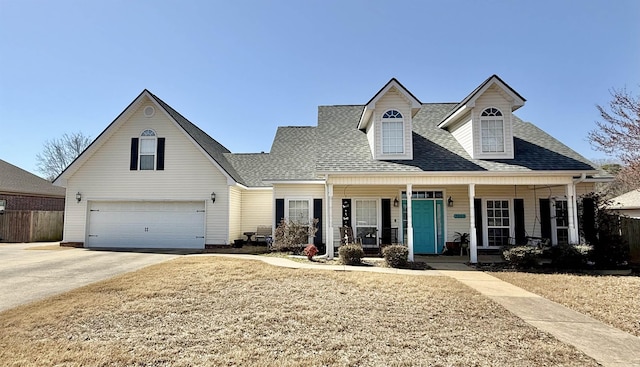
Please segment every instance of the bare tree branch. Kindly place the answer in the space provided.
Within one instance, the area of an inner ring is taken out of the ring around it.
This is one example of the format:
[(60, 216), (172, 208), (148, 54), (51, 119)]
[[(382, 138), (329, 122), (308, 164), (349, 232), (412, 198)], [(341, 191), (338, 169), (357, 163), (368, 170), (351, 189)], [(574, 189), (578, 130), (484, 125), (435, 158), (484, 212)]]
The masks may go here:
[(596, 121), (597, 128), (588, 133), (588, 140), (595, 149), (617, 157), (624, 166), (616, 173), (616, 181), (623, 187), (637, 188), (640, 182), (640, 95), (634, 96), (624, 88), (611, 90), (612, 99), (606, 108), (600, 105), (596, 106), (600, 114), (602, 121)]
[(81, 132), (69, 134), (65, 133), (59, 138), (45, 141), (42, 152), (36, 155), (37, 163), (37, 171), (43, 174), (47, 180), (52, 181), (78, 156), (82, 153), (87, 146), (91, 143), (90, 137), (85, 135)]

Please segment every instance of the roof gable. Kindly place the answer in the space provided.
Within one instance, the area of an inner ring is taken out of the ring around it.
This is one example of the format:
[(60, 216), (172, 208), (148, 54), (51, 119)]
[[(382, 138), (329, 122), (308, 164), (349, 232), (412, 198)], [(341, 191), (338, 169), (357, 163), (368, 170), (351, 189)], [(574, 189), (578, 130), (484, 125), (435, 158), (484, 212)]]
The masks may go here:
[(98, 136), (54, 181), (55, 185), (62, 186), (66, 186), (66, 180), (90, 158), (113, 134), (117, 129), (125, 123), (144, 101), (149, 100), (173, 122), (212, 162), (217, 167), (226, 175), (228, 179), (239, 183), (243, 183), (241, 177), (227, 160), (223, 154), (230, 153), (228, 149), (207, 134), (159, 98), (146, 89), (144, 89)]
[(417, 98), (396, 79), (393, 78), (384, 85), (365, 105), (358, 124), (358, 129), (363, 130), (368, 125), (373, 111), (376, 107), (376, 103), (388, 92), (394, 87), (402, 97), (410, 104), (412, 111), (412, 116), (416, 113), (422, 104)]
[(494, 74), (483, 82), (451, 110), (441, 121), (438, 126), (442, 128), (449, 126), (451, 123), (455, 122), (456, 118), (462, 115), (470, 109), (474, 107), (477, 99), (479, 97), (491, 87), (495, 85), (501, 90), (512, 103), (512, 112), (523, 106), (526, 101), (523, 97), (496, 75)]

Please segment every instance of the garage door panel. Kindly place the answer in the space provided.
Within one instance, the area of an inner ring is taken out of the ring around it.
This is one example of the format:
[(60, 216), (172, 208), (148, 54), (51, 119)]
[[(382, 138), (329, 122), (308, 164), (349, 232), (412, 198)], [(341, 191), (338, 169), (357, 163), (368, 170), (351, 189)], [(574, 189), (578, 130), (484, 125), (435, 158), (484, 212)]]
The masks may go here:
[(89, 232), (88, 239), (89, 247), (118, 247), (141, 248), (204, 248), (204, 225), (205, 215), (203, 202), (96, 202), (91, 204), (89, 216)]

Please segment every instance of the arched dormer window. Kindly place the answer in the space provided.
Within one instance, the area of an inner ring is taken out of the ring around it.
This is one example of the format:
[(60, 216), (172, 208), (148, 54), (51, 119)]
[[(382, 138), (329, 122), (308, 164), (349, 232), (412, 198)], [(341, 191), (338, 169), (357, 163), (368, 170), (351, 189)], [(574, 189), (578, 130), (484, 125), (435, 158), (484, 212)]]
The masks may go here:
[(382, 117), (382, 154), (404, 154), (404, 123), (402, 114), (398, 111), (393, 109), (385, 112)]
[(147, 129), (142, 132), (140, 136), (139, 153), (139, 170), (154, 170), (155, 168), (157, 145), (157, 138), (156, 134), (153, 130)]
[(481, 124), (481, 147), (483, 153), (490, 153), (503, 152), (505, 151), (504, 130), (504, 121), (502, 112), (498, 109), (493, 107), (489, 107), (482, 111), (480, 120)]

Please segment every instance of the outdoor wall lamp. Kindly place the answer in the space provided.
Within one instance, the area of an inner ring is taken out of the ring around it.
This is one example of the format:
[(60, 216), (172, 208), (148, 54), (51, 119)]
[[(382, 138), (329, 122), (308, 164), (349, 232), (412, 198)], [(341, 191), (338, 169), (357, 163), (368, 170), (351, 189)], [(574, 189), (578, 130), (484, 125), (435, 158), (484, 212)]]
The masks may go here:
[(449, 196), (448, 200), (447, 198), (447, 203), (448, 207), (453, 207), (454, 202), (451, 196)]
[(78, 203), (81, 202), (82, 198), (82, 196), (80, 192), (77, 192), (75, 196), (76, 199)]
[(396, 207), (400, 206), (399, 205), (399, 201), (397, 197), (395, 197), (393, 202), (393, 206)]
[(213, 193), (212, 191), (211, 196), (212, 203), (215, 203), (216, 197), (216, 195), (214, 191)]

